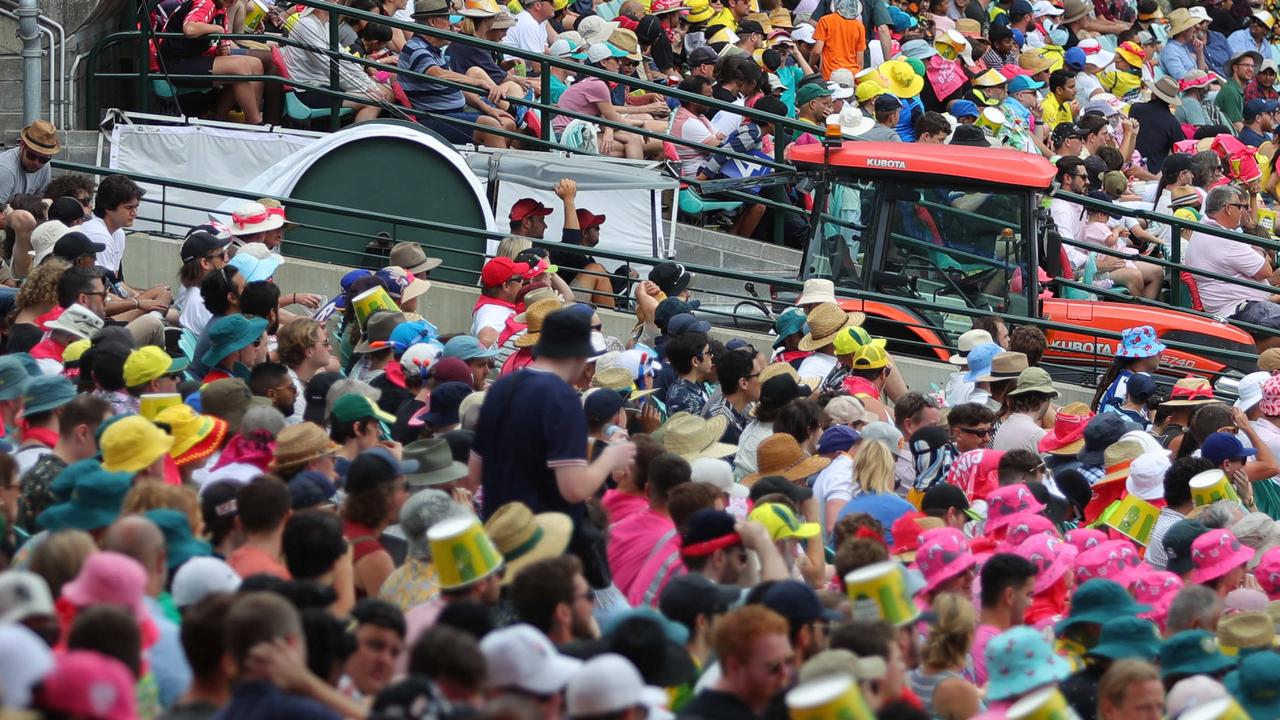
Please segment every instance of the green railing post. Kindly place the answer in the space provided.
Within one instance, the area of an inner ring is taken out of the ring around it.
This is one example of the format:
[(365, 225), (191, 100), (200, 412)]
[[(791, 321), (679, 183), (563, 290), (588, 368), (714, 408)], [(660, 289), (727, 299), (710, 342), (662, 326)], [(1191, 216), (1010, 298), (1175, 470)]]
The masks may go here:
[[(328, 12), (330, 50), (334, 53), (340, 52), (339, 29), (339, 17), (336, 13)], [(330, 120), (331, 128), (334, 132), (340, 128), (340, 112), (343, 100), (337, 95), (330, 95)], [(329, 61), (330, 89), (339, 90), (339, 68), (337, 55), (329, 55)]]
[[(149, 68), (150, 63), (148, 41), (139, 43), (138, 51), (139, 73), (140, 81), (138, 90), (141, 112), (148, 112), (150, 99)], [(136, 3), (132, 2), (127, 3), (130, 27), (141, 27), (140, 23), (144, 21), (150, 24), (150, 17), (146, 10), (145, 0), (140, 0)], [(91, 128), (96, 126), (96, 121), (85, 126)], [(143, 17), (138, 16), (141, 10)], [(175, 102), (177, 97), (175, 89)]]
[[(539, 100), (545, 106), (551, 106), (550, 97), (552, 92), (550, 67), (545, 67), (539, 79), (541, 87)], [(541, 113), (540, 139), (547, 142), (552, 142), (552, 121), (554, 117), (554, 111), (548, 107), (548, 112)]]
[[(1171, 219), (1170, 256), (1170, 262), (1176, 266), (1181, 266), (1181, 237), (1182, 225), (1170, 214)], [(1176, 307), (1180, 306), (1183, 288), (1180, 272), (1175, 272), (1174, 276), (1170, 278), (1170, 304)]]

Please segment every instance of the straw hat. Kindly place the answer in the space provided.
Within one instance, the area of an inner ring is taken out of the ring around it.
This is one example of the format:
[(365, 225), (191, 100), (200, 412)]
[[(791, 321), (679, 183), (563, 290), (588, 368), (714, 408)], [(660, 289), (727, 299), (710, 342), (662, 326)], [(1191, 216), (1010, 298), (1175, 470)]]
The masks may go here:
[(562, 555), (568, 547), (573, 530), (573, 520), (567, 515), (555, 512), (533, 514), (529, 507), (522, 502), (514, 501), (501, 506), (484, 525), (485, 531), (503, 556), (507, 569), (503, 584), (509, 584), (523, 568), (537, 561)]
[(814, 351), (831, 344), (837, 334), (851, 326), (860, 326), (865, 319), (865, 315), (861, 312), (847, 313), (835, 302), (824, 302), (813, 309), (806, 318), (810, 329), (797, 345), (800, 351)]
[(1144, 454), (1145, 450), (1141, 443), (1131, 438), (1123, 438), (1105, 449), (1104, 454), (1104, 466), (1106, 470), (1106, 474), (1100, 482), (1106, 482), (1125, 479), (1129, 476), (1129, 467), (1133, 461)]
[(600, 370), (597, 366), (597, 370), (593, 376), (591, 383), (594, 388), (605, 389), (624, 394), (627, 400), (637, 400), (656, 392), (655, 388), (643, 390), (636, 388), (635, 379), (628, 369), (620, 365), (616, 365)]
[(800, 376), (794, 366), (789, 363), (778, 361), (770, 364), (762, 371), (759, 377), (759, 382), (762, 386), (769, 380), (780, 375), (786, 375), (792, 378), (796, 383), (800, 383)]
[(1029, 367), (1027, 355), (1017, 352), (1001, 352), (992, 358), (991, 369), (989, 373), (977, 379), (978, 382), (996, 382), (1018, 379), (1021, 373)]
[(1084, 18), (1089, 14), (1092, 8), (1090, 3), (1083, 0), (1065, 0), (1063, 7), (1064, 11), (1060, 21), (1062, 25), (1066, 25)]
[(718, 441), (724, 435), (728, 419), (721, 415), (708, 419), (685, 413), (677, 413), (668, 420), (664, 427), (661, 442), (667, 450), (691, 462), (700, 458), (721, 458), (734, 454), (738, 446)]
[(1025, 50), (1019, 55), (1018, 65), (1032, 75), (1051, 69), (1053, 62), (1039, 49)]
[(527, 329), (525, 333), (513, 341), (513, 345), (519, 348), (530, 347), (536, 344), (539, 340), (543, 322), (548, 315), (563, 307), (559, 299), (550, 298), (536, 301), (528, 307), (525, 314)]
[(824, 469), (831, 462), (830, 458), (810, 455), (804, 451), (794, 437), (785, 433), (775, 433), (760, 443), (757, 449), (757, 472), (745, 476), (742, 480), (743, 484), (750, 486), (763, 477), (774, 476), (781, 476), (793, 482), (800, 482)]
[(330, 439), (325, 431), (314, 423), (304, 422), (286, 427), (277, 435), (275, 456), (270, 466), (274, 470), (286, 470), (301, 466), (308, 462), (333, 454), (340, 447)]
[(1214, 401), (1214, 395), (1212, 387), (1205, 378), (1197, 377), (1188, 377), (1176, 381), (1172, 389), (1169, 400), (1163, 403), (1162, 406), (1171, 407), (1189, 407), (1203, 405)]
[(1193, 17), (1186, 8), (1176, 8), (1168, 15), (1169, 27), (1169, 37), (1172, 38), (1184, 32), (1197, 26), (1200, 21)]

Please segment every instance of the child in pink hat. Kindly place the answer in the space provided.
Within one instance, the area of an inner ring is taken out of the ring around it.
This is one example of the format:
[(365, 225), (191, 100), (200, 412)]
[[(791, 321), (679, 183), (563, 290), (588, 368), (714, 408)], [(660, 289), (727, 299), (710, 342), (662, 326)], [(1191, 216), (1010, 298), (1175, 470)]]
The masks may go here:
[(971, 597), (977, 559), (969, 550), (968, 543), (963, 533), (955, 528), (945, 527), (927, 531), (921, 535), (915, 565), (924, 577), (925, 585), (921, 591), (930, 601), (938, 592), (957, 592), (966, 597)]
[(988, 496), (988, 513), (984, 528), (985, 534), (996, 539), (1003, 539), (1007, 526), (1023, 513), (1038, 513), (1045, 508), (1044, 504), (1037, 500), (1025, 484), (1015, 484), (999, 488)]
[(134, 694), (134, 680), (128, 668), (117, 659), (86, 650), (72, 650), (60, 656), (54, 668), (43, 680), (36, 704), (39, 709), (90, 720), (138, 720)]
[(996, 552), (1011, 553), (1016, 553), (1016, 549), (1027, 539), (1037, 534), (1048, 533), (1056, 537), (1057, 533), (1056, 526), (1046, 517), (1033, 513), (1021, 513), (1008, 523), (1004, 540), (997, 548)]
[(1092, 528), (1077, 528), (1067, 532), (1066, 537), (1066, 541), (1075, 547), (1080, 552), (1084, 552), (1108, 540), (1107, 534), (1102, 531)]
[(1254, 551), (1241, 543), (1228, 529), (1213, 529), (1196, 538), (1192, 545), (1191, 556), (1193, 568), (1192, 581), (1212, 588), (1223, 598), (1243, 582), (1248, 561), (1253, 557)]
[(1183, 586), (1182, 578), (1168, 571), (1148, 570), (1131, 584), (1131, 592), (1137, 602), (1151, 606), (1153, 610), (1139, 614), (1139, 617), (1151, 620), (1164, 630), (1169, 608), (1178, 592)]
[(1032, 563), (1037, 570), (1032, 590), (1033, 599), (1025, 614), (1024, 622), (1040, 629), (1051, 626), (1063, 617), (1067, 609), (1069, 592), (1073, 582), (1071, 570), (1078, 553), (1075, 547), (1049, 533), (1041, 533), (1030, 536), (1017, 547), (1014, 553)]
[(1280, 547), (1275, 547), (1264, 552), (1259, 562), (1254, 569), (1254, 576), (1262, 590), (1266, 593), (1270, 600), (1280, 600)]

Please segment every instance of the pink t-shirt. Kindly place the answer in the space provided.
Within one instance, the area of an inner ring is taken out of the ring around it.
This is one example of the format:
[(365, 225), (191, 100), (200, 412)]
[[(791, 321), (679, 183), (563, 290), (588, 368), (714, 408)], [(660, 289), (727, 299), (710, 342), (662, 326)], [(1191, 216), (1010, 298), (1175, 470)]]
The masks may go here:
[(641, 495), (636, 495), (622, 492), (616, 489), (608, 489), (605, 493), (602, 500), (602, 505), (605, 510), (611, 524), (615, 524), (636, 513), (646, 510), (648, 506), (647, 498)]
[(680, 556), (681, 539), (676, 535), (670, 538), (654, 553), (648, 557), (637, 573), (627, 594), (627, 600), (632, 607), (651, 606), (656, 608), (662, 591), (670, 580), (687, 572)]
[(650, 509), (645, 509), (613, 525), (607, 550), (607, 554), (615, 586), (625, 595), (629, 594), (631, 587), (641, 568), (651, 554), (655, 554), (664, 535), (670, 532), (675, 537), (673, 522), (669, 518)]
[[(1247, 244), (1214, 236), (1194, 233), (1191, 237), (1184, 255), (1184, 263), (1192, 269), (1205, 270), (1233, 278), (1250, 279), (1260, 270), (1266, 261), (1264, 257)], [(1205, 312), (1215, 315), (1231, 315), (1238, 304), (1246, 300), (1268, 301), (1269, 293), (1198, 275), (1196, 281)], [(1203, 222), (1208, 225), (1218, 225), (1211, 219), (1206, 218)]]
[[(558, 105), (564, 109), (586, 115), (599, 117), (600, 113), (596, 104), (603, 101), (610, 101), (611, 97), (608, 85), (602, 80), (598, 78), (582, 78), (574, 83), (561, 95)], [(558, 114), (553, 121), (553, 128), (558, 132), (562, 131), (574, 118)]]
[(987, 624), (980, 624), (976, 629), (971, 651), (972, 665), (974, 673), (973, 681), (976, 686), (983, 687), (987, 683), (988, 675), (985, 659), (985, 648), (989, 642), (1003, 632), (998, 627)]

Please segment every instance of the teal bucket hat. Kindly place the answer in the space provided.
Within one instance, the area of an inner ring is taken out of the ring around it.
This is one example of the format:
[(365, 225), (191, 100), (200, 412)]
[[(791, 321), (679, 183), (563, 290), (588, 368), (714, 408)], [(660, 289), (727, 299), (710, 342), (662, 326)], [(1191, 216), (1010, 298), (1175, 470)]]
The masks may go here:
[(1072, 596), (1069, 615), (1055, 625), (1055, 632), (1059, 635), (1072, 626), (1081, 623), (1094, 623), (1100, 625), (1111, 619), (1122, 616), (1132, 616), (1151, 611), (1151, 607), (1134, 601), (1124, 587), (1110, 580), (1095, 578), (1080, 585)]
[(1162, 641), (1157, 627), (1152, 621), (1133, 616), (1123, 616), (1110, 619), (1102, 624), (1098, 643), (1088, 650), (1087, 654), (1116, 660), (1130, 658), (1135, 658), (1150, 661), (1154, 660), (1159, 653)]
[(126, 495), (130, 489), (133, 475), (129, 473), (114, 473), (104, 470), (96, 461), (81, 461), (63, 470), (59, 477), (66, 474), (74, 468), (79, 476), (74, 478), (74, 486), (67, 501), (52, 506), (38, 516), (37, 523), (44, 529), (51, 531), (70, 529), (90, 531), (108, 526), (118, 518)]
[(1015, 698), (1041, 686), (1065, 679), (1071, 672), (1069, 663), (1055, 653), (1051, 645), (1040, 632), (1029, 626), (1017, 626), (993, 638), (985, 648), (984, 655), (987, 665), (989, 681), (986, 697), (989, 702)]
[(1162, 644), (1158, 657), (1162, 679), (1175, 675), (1216, 674), (1234, 667), (1236, 660), (1220, 652), (1215, 636), (1211, 632), (1204, 630), (1186, 630), (1173, 635)]
[(179, 567), (191, 558), (211, 555), (212, 549), (209, 543), (199, 540), (194, 537), (186, 514), (173, 509), (160, 508), (147, 511), (144, 515), (159, 527), (164, 535), (167, 553), (167, 568), (171, 571)]
[(22, 397), (29, 379), (29, 374), (20, 359), (14, 355), (0, 356), (0, 400), (15, 400)]
[(775, 319), (774, 327), (777, 338), (773, 344), (774, 349), (783, 346), (787, 337), (808, 332), (807, 318), (804, 312), (798, 308), (790, 308), (778, 315)]
[(260, 338), (268, 325), (266, 318), (248, 317), (241, 314), (233, 314), (214, 320), (209, 327), (210, 346), (201, 359), (204, 365), (211, 368), (216, 366), (229, 355), (242, 349)]
[(44, 375), (29, 379), (24, 394), (24, 409), (19, 417), (24, 418), (37, 414), (54, 410), (67, 404), (76, 397), (77, 393), (74, 386), (69, 379), (60, 375), (55, 376)]
[(1224, 685), (1229, 692), (1252, 718), (1280, 718), (1280, 654), (1270, 651), (1264, 651), (1251, 654), (1240, 661), (1238, 668), (1227, 675), (1224, 680)]

